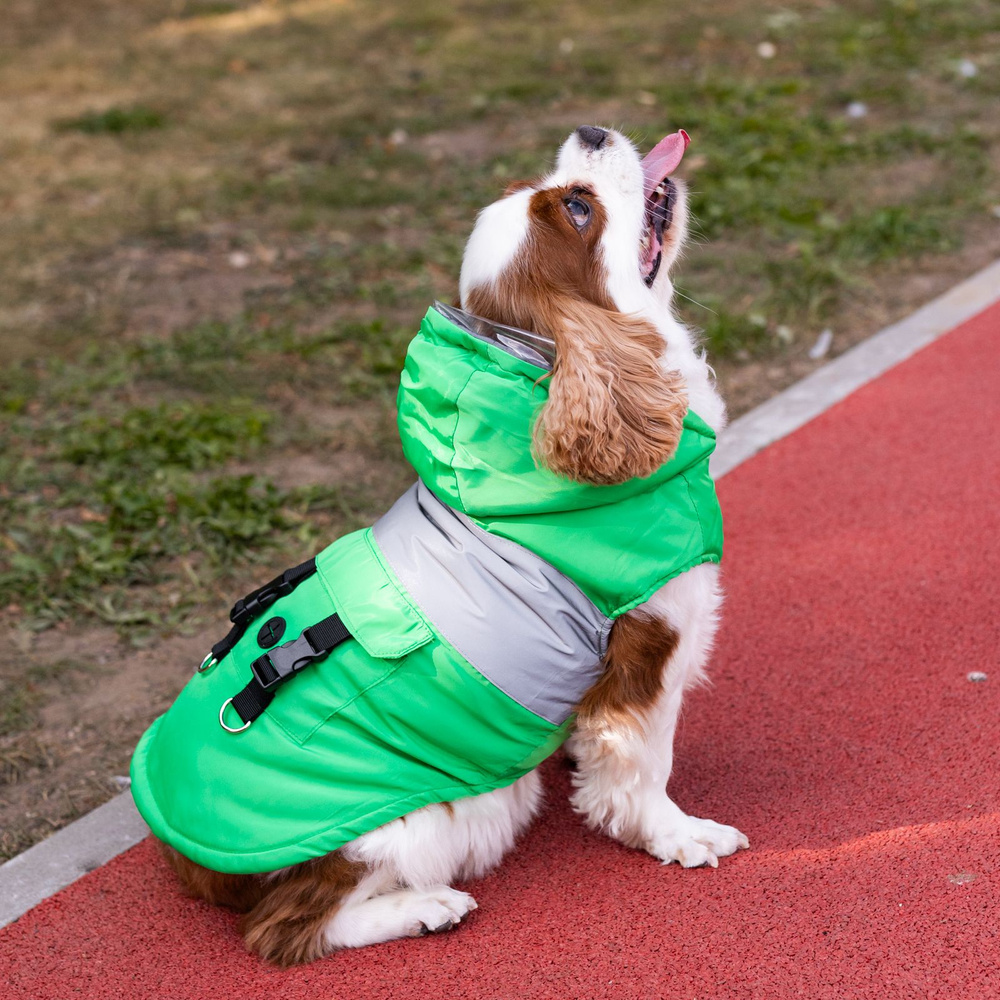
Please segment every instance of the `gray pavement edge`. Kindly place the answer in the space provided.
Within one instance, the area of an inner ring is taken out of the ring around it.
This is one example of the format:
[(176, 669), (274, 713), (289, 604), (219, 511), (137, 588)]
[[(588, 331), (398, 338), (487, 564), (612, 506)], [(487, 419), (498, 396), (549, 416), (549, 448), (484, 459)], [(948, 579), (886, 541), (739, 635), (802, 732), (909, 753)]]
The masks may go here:
[[(796, 430), (858, 389), (1000, 299), (1000, 259), (904, 319), (880, 331), (738, 419), (723, 432), (711, 464), (716, 479), (723, 476), (772, 443)], [(6, 926), (46, 898), (140, 842), (150, 832), (136, 811), (130, 794), (125, 792), (0, 866), (0, 927)]]
[(12, 922), (40, 902), (89, 872), (99, 867), (145, 838), (150, 831), (136, 810), (130, 793), (124, 792), (0, 866), (0, 927)]

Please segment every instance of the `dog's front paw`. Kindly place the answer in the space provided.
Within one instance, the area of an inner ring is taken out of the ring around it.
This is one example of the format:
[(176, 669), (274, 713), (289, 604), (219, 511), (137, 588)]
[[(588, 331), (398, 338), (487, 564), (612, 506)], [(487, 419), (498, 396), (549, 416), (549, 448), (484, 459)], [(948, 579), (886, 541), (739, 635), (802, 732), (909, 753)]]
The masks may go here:
[(464, 919), (478, 904), (470, 894), (443, 886), (416, 894), (406, 903), (406, 933), (410, 936), (418, 936), (450, 930)]
[(684, 816), (669, 829), (658, 833), (651, 837), (646, 847), (648, 852), (665, 863), (678, 862), (682, 867), (689, 868), (703, 866), (718, 867), (718, 858), (734, 854), (738, 849), (750, 847), (748, 838), (736, 828), (692, 816)]

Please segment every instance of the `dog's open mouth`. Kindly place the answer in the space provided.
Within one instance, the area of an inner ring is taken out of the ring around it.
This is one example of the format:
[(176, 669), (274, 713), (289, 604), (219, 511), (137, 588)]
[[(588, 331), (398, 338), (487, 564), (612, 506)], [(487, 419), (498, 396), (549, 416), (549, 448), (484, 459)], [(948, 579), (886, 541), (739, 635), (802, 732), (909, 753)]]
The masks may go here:
[(646, 210), (646, 221), (640, 252), (640, 271), (647, 286), (652, 286), (662, 261), (663, 236), (670, 228), (676, 194), (676, 187), (669, 177), (679, 164), (690, 141), (688, 134), (682, 129), (663, 138), (642, 161)]

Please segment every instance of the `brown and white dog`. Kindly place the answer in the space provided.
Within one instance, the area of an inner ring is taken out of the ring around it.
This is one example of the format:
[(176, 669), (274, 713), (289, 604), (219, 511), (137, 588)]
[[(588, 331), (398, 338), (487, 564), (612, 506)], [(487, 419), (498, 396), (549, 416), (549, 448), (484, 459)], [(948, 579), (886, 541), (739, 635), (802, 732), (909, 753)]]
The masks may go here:
[[(554, 470), (579, 481), (608, 485), (651, 473), (673, 454), (688, 405), (718, 431), (726, 414), (704, 355), (670, 310), (673, 291), (668, 273), (686, 237), (687, 208), (683, 185), (667, 178), (682, 157), (688, 139), (683, 132), (668, 136), (642, 161), (631, 143), (618, 133), (584, 125), (564, 142), (554, 172), (537, 181), (519, 183), (480, 214), (465, 251), (460, 282), (461, 306), (477, 316), (554, 338), (558, 350), (549, 395), (534, 432), (537, 457)], [(450, 929), (477, 907), (472, 895), (450, 888), (452, 882), (478, 877), (496, 866), (537, 812), (541, 797), (539, 775), (533, 771), (510, 786), (483, 795), (430, 806), (372, 831), (324, 858), (266, 875), (224, 875), (201, 868), (167, 847), (165, 853), (193, 895), (246, 912), (240, 925), (249, 948), (281, 966), (313, 959), (331, 951)], [(644, 604), (619, 618), (612, 629), (603, 675), (580, 703), (568, 751), (576, 763), (572, 804), (589, 825), (632, 847), (686, 867), (711, 865), (749, 843), (740, 830), (686, 814), (666, 793), (675, 729), (684, 691), (702, 676), (713, 641), (721, 598), (716, 565), (702, 564), (671, 580)]]

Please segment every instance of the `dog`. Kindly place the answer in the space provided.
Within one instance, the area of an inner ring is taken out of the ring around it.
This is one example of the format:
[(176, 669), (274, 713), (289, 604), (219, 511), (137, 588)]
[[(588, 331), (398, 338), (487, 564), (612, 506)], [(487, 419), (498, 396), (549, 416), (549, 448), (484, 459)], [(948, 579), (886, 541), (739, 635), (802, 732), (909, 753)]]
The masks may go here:
[[(685, 132), (669, 135), (644, 159), (620, 132), (583, 125), (562, 144), (554, 170), (540, 180), (517, 182), (479, 215), (462, 259), (459, 307), (464, 313), (554, 347), (548, 396), (531, 434), (533, 461), (568, 482), (611, 489), (653, 477), (676, 454), (690, 412), (716, 433), (725, 425), (725, 408), (695, 337), (673, 316), (670, 271), (686, 239), (688, 212), (684, 183), (670, 177), (688, 145)], [(163, 853), (193, 896), (243, 911), (241, 930), (249, 949), (281, 967), (311, 960), (335, 950), (452, 929), (477, 907), (474, 898), (450, 885), (481, 876), (496, 866), (536, 815), (543, 797), (537, 768), (501, 788), (424, 806), (368, 831), (326, 855), (264, 874), (226, 874), (203, 867), (165, 844)], [(666, 793), (675, 730), (684, 692), (704, 677), (722, 601), (716, 559), (706, 556), (660, 585), (643, 600), (613, 619), (596, 675), (576, 705), (566, 751), (574, 763), (572, 805), (589, 826), (662, 861), (687, 867), (712, 866), (750, 843), (735, 827), (688, 815)]]

